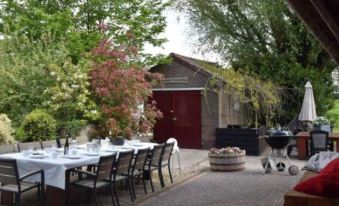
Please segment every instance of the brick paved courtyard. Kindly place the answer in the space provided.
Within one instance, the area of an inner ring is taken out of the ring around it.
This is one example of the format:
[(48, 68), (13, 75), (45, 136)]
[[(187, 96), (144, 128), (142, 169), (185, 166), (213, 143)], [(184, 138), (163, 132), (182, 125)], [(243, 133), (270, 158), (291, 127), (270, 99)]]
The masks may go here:
[[(151, 206), (191, 206), (204, 206), (208, 205), (215, 206), (246, 206), (251, 205), (266, 206), (279, 206), (283, 204), (283, 196), (286, 191), (293, 187), (293, 186), (301, 176), (302, 172), (295, 176), (288, 175), (287, 171), (283, 172), (273, 172), (269, 174), (262, 175), (261, 157), (247, 156), (246, 169), (238, 172), (210, 172), (207, 156), (207, 151), (199, 150), (181, 150), (181, 157), (183, 170), (180, 178), (178, 169), (174, 169), (175, 180), (174, 184), (169, 184), (168, 174), (164, 174), (167, 176), (165, 189), (161, 189), (158, 180), (157, 173), (154, 173), (156, 192), (144, 195), (141, 183), (136, 186), (137, 200), (132, 203), (127, 188), (123, 185), (119, 185), (118, 195), (122, 206), (126, 205)], [(95, 206), (93, 199), (88, 202), (87, 197), (92, 195), (82, 190), (77, 190), (72, 192), (72, 205)], [(98, 196), (98, 202), (100, 206), (107, 206), (112, 205), (110, 197), (104, 189)], [(23, 204), (29, 206), (36, 205), (36, 194), (25, 194)], [(292, 159), (292, 163), (295, 164), (301, 168), (307, 162)], [(151, 191), (148, 183), (147, 187), (149, 192)], [(178, 167), (175, 161), (173, 166)]]
[[(140, 203), (139, 206), (154, 206), (158, 205), (167, 206), (249, 206), (255, 205), (260, 206), (278, 206), (283, 205), (283, 197), (285, 192), (292, 188), (295, 183), (299, 180), (303, 172), (301, 172), (296, 176), (290, 176), (287, 171), (283, 172), (273, 172), (269, 174), (262, 175), (262, 167), (260, 161), (260, 157), (255, 157), (247, 157), (246, 170), (238, 172), (216, 172), (206, 171), (184, 183), (174, 187), (160, 194), (147, 199)], [(306, 161), (292, 160), (292, 163), (297, 165), (300, 169), (305, 163)]]

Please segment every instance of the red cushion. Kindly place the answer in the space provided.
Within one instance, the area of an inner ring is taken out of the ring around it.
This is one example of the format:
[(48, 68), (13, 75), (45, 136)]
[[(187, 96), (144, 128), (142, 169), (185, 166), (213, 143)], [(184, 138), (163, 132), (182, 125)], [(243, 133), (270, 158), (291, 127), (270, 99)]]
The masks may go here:
[(326, 167), (325, 167), (321, 170), (320, 174), (339, 174), (339, 160), (338, 158), (331, 161), (331, 162), (326, 165)]
[(294, 187), (294, 190), (310, 194), (317, 195), (325, 197), (338, 198), (339, 196), (339, 173), (337, 174), (321, 174), (314, 177), (312, 177), (300, 183)]

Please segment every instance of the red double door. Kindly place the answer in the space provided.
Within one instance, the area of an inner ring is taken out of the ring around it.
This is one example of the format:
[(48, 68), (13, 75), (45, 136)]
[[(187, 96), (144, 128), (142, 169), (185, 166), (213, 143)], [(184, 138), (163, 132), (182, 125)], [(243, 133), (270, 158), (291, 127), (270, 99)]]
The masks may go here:
[(202, 144), (201, 137), (201, 91), (153, 91), (153, 98), (157, 103), (157, 107), (163, 114), (163, 118), (157, 121), (154, 130), (154, 137), (155, 141), (160, 142), (165, 142), (168, 138), (172, 137), (177, 138), (179, 147), (186, 148), (190, 148), (197, 149), (201, 148)]

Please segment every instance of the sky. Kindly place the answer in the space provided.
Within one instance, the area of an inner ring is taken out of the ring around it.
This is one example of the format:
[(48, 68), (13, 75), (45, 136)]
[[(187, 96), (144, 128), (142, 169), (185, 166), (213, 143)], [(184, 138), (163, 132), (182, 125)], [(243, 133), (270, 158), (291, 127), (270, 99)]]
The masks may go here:
[(163, 54), (167, 55), (172, 52), (180, 54), (186, 56), (199, 59), (215, 62), (219, 60), (216, 54), (208, 53), (203, 55), (203, 54), (197, 52), (197, 46), (194, 46), (192, 40), (195, 37), (189, 36), (190, 27), (188, 19), (185, 15), (173, 9), (169, 9), (163, 14), (166, 16), (167, 26), (164, 33), (161, 37), (164, 37), (169, 41), (163, 44), (162, 48), (159, 47), (155, 48), (150, 45), (145, 45), (145, 52), (153, 54)]

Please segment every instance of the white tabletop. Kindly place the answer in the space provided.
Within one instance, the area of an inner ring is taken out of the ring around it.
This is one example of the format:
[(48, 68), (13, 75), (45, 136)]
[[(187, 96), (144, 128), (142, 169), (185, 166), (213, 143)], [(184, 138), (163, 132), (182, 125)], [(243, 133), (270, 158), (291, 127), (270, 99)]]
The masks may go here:
[[(82, 145), (73, 150), (77, 151), (75, 152), (70, 151), (69, 157), (63, 155), (63, 149), (59, 149), (58, 148), (59, 152), (53, 151), (38, 151), (43, 154), (44, 158), (36, 158), (42, 155), (32, 155), (21, 153), (16, 153), (4, 154), (0, 155), (1, 158), (5, 158), (16, 159), (18, 167), (19, 173), (21, 175), (34, 171), (43, 169), (45, 174), (45, 184), (63, 189), (65, 189), (65, 171), (69, 169), (92, 164), (98, 163), (100, 156), (111, 155), (109, 154), (117, 153), (134, 149), (135, 153), (137, 153), (138, 149), (144, 148), (148, 148), (153, 149), (155, 143), (137, 143), (127, 142), (127, 144), (120, 146), (111, 146), (103, 144), (100, 151), (98, 155), (93, 155), (93, 152), (88, 152), (85, 145)], [(41, 178), (37, 175), (28, 180), (35, 181)], [(77, 153), (73, 155), (70, 153)]]

